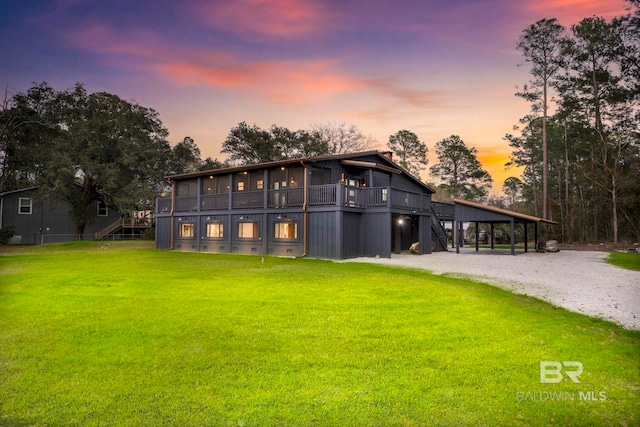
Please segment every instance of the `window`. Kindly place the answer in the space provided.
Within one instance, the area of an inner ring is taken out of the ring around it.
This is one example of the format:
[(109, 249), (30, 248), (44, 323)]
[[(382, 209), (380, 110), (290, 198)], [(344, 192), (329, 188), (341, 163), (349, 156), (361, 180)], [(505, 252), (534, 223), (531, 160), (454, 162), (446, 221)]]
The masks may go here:
[(235, 174), (233, 178), (235, 186), (234, 184), (235, 191), (239, 192), (249, 190), (249, 173), (245, 171), (244, 172), (240, 172)]
[(108, 216), (108, 207), (104, 202), (100, 201), (98, 201), (97, 204), (97, 216)]
[(18, 211), (19, 214), (26, 214), (31, 215), (32, 213), (32, 199), (30, 198), (19, 198), (19, 202)]
[(224, 224), (219, 222), (214, 222), (212, 223), (207, 223), (206, 226), (206, 237), (211, 238), (223, 238), (224, 236)]
[(181, 225), (180, 223), (179, 236), (182, 237), (194, 237), (195, 231), (195, 227), (193, 223), (182, 223)]
[(298, 235), (297, 230), (297, 223), (292, 221), (288, 221), (284, 222), (275, 222), (275, 233), (274, 235), (275, 239), (297, 239)]
[(313, 168), (311, 172), (311, 186), (322, 185), (332, 184), (331, 175), (331, 169), (327, 168)]
[(258, 238), (258, 223), (254, 222), (242, 222), (238, 224), (238, 238), (243, 238), (247, 239), (254, 238)]

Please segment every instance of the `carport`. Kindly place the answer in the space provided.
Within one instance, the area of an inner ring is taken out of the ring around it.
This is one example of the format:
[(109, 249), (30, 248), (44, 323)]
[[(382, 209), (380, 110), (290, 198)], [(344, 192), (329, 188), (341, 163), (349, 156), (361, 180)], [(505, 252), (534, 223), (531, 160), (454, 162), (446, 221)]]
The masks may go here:
[(557, 222), (517, 212), (458, 199), (454, 199), (455, 211), (455, 221), (454, 228), (456, 231), (456, 253), (460, 253), (460, 247), (463, 242), (463, 223), (470, 222), (476, 224), (476, 237), (475, 241), (476, 251), (479, 251), (479, 223), (490, 224), (491, 230), (491, 249), (494, 249), (494, 228), (495, 224), (510, 224), (510, 235), (511, 255), (515, 255), (515, 224), (520, 223), (524, 224), (524, 237), (525, 243), (524, 252), (528, 252), (528, 234), (529, 224), (534, 224), (534, 250), (538, 245), (538, 223), (557, 224)]

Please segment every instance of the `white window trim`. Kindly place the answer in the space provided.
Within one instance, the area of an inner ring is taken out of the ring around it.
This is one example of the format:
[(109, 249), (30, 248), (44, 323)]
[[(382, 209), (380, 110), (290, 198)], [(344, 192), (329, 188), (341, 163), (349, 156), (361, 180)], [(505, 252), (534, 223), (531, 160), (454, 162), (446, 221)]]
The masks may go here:
[[(100, 217), (107, 217), (109, 214), (109, 209), (107, 204), (101, 201), (98, 201), (97, 204), (97, 216)], [(100, 213), (101, 209), (101, 203), (104, 207), (104, 212), (106, 213), (102, 214)]]
[[(19, 198), (18, 209), (18, 214), (23, 215), (31, 215), (33, 210), (33, 199), (31, 198), (21, 198), (23, 197)], [(25, 200), (29, 202), (28, 208), (28, 212), (22, 212), (22, 208), (27, 206), (23, 206), (23, 201)]]

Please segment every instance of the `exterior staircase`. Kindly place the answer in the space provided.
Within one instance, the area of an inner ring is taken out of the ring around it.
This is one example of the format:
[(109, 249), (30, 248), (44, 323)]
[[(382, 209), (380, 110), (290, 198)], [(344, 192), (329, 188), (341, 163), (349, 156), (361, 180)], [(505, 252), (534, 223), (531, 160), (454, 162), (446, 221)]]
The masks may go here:
[(131, 230), (148, 229), (152, 227), (152, 223), (150, 219), (128, 218), (122, 218), (110, 224), (106, 227), (96, 232), (95, 236), (95, 240), (101, 240), (106, 238), (121, 231), (126, 229)]
[(448, 251), (448, 236), (441, 222), (442, 221), (453, 221), (455, 218), (455, 212), (454, 205), (449, 203), (432, 202), (431, 207), (431, 224), (432, 232), (436, 237), (435, 241), (436, 243), (435, 251)]

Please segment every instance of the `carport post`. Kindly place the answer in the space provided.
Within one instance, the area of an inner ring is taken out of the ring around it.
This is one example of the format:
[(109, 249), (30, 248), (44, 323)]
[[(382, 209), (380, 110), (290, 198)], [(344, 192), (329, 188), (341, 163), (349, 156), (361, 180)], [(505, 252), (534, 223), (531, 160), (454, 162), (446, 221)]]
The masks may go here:
[(513, 217), (510, 222), (510, 227), (511, 255), (515, 255), (515, 222)]
[(475, 231), (475, 235), (476, 243), (475, 241), (476, 252), (479, 251), (479, 224), (476, 220), (475, 225), (476, 229)]
[(494, 248), (494, 242), (495, 244), (494, 236), (494, 223), (492, 222), (490, 223), (491, 237), (491, 247), (492, 251)]
[(525, 245), (524, 250), (526, 254), (528, 251), (528, 224), (525, 220), (524, 225), (524, 235)]

